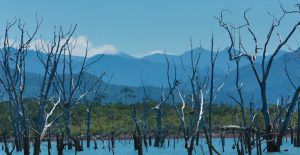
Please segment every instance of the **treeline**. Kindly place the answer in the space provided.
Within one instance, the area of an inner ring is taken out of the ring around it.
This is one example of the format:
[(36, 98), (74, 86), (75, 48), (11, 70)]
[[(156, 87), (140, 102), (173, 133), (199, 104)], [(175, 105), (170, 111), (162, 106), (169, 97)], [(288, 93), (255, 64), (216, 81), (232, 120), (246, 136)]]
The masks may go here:
[[(91, 126), (91, 131), (92, 135), (100, 135), (104, 136), (113, 133), (117, 135), (124, 134), (132, 135), (132, 133), (134, 130), (134, 125), (131, 116), (133, 105), (128, 105), (117, 103), (113, 103), (105, 104), (95, 103), (93, 109), (92, 113)], [(241, 122), (240, 108), (236, 105), (228, 104), (213, 104), (212, 120), (214, 132), (218, 133), (220, 128), (227, 125), (233, 125), (240, 126)], [(162, 106), (162, 120), (163, 132), (166, 134), (171, 134), (171, 135), (180, 133), (180, 123), (178, 119), (174, 110), (173, 105), (166, 104)], [(84, 131), (86, 130), (87, 116), (87, 109), (85, 104), (78, 104), (74, 109), (71, 114), (72, 118), (72, 122), (71, 126), (72, 130), (72, 135), (85, 135)], [(7, 129), (10, 133), (8, 135), (12, 136), (12, 128), (10, 124), (9, 115), (9, 102), (0, 102), (0, 119), (3, 120), (3, 124)], [(25, 103), (28, 108), (31, 120), (37, 120), (37, 115), (36, 111), (37, 107), (38, 109), (37, 102), (33, 100), (27, 99)], [(149, 133), (155, 133), (156, 125), (156, 114), (153, 112), (149, 112), (148, 121)], [(63, 118), (61, 118), (56, 125), (51, 128), (52, 132), (50, 132), (55, 134), (55, 132), (63, 128)], [(143, 110), (142, 103), (138, 103), (134, 106), (136, 106), (137, 114), (141, 115)], [(292, 118), (292, 124), (297, 126), (297, 113), (295, 113)], [(270, 108), (270, 112), (275, 114), (277, 110), (276, 105), (272, 105)], [(263, 120), (260, 112), (257, 117), (259, 121), (260, 126), (263, 126)], [(158, 103), (152, 102), (148, 102), (146, 106), (153, 107)], [(186, 114), (188, 116), (193, 112), (189, 109)], [(247, 117), (249, 116), (250, 110), (246, 108)], [(59, 114), (62, 110), (61, 106), (57, 112)], [(32, 133), (35, 131), (31, 131)]]

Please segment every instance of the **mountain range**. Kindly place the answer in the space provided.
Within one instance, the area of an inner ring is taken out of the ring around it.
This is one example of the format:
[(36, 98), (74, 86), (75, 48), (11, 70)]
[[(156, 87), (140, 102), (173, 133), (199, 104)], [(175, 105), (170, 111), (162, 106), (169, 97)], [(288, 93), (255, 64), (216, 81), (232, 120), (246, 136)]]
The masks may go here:
[[(105, 55), (98, 61), (90, 67), (88, 71), (91, 76), (98, 76), (105, 70), (107, 74), (106, 82), (111, 77), (107, 91), (107, 95), (106, 102), (122, 102), (122, 98), (119, 94), (123, 88), (127, 87), (133, 90), (135, 97), (128, 100), (129, 103), (141, 101), (143, 96), (142, 82), (146, 87), (150, 98), (157, 101), (160, 97), (161, 91), (161, 87), (167, 87), (167, 70), (166, 55), (169, 60), (171, 65), (176, 64), (177, 79), (183, 81), (183, 88), (190, 89), (184, 86), (188, 84), (188, 76), (183, 68), (189, 71), (191, 67), (190, 51), (187, 51), (180, 55), (172, 55), (156, 54), (150, 55), (140, 58), (133, 57), (125, 53), (121, 53), (114, 55)], [(287, 68), (292, 80), (295, 84), (300, 85), (300, 52), (289, 52), (281, 51), (275, 59), (269, 76), (267, 92), (269, 97), (270, 102), (275, 103), (278, 97), (283, 96), (287, 96), (293, 92), (293, 90), (285, 72), (285, 60), (287, 60)], [(225, 82), (223, 89), (217, 93), (216, 102), (234, 103), (227, 94), (236, 95), (235, 82), (235, 63), (228, 60), (227, 49), (219, 51), (215, 66), (215, 82), (218, 87), (224, 80)], [(39, 79), (43, 71), (43, 67), (37, 56), (36, 51), (28, 51), (26, 58), (26, 64), (27, 80), (26, 95), (29, 97), (33, 97), (38, 94), (39, 88)], [(259, 88), (250, 64), (246, 60), (242, 59), (240, 63), (240, 78), (243, 85), (242, 89), (246, 102), (250, 100), (253, 94), (253, 100), (259, 104)], [(197, 48), (193, 50), (195, 55), (201, 54), (199, 63), (201, 75), (204, 75), (210, 71), (210, 50)], [(84, 57), (77, 56), (73, 56), (73, 67), (74, 72), (78, 71)], [(255, 62), (260, 72), (261, 70), (261, 56), (257, 56)], [(88, 63), (98, 58), (103, 55), (96, 55), (87, 59)], [(173, 78), (173, 67), (171, 67), (171, 78)], [(266, 59), (270, 59), (268, 55)], [(228, 73), (227, 79), (225, 78)]]

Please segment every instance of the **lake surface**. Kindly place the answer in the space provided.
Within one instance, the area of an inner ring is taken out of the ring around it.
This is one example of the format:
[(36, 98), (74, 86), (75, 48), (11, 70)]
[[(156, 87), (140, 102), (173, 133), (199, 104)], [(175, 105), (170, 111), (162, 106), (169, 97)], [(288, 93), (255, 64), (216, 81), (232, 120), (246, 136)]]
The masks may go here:
[[(174, 141), (172, 138), (169, 148), (168, 146), (167, 139), (164, 147), (160, 148), (148, 147), (147, 151), (143, 146), (144, 155), (184, 155), (188, 153), (184, 147), (184, 141), (181, 139), (175, 140), (175, 144), (177, 145), (173, 149)], [(94, 141), (91, 141), (91, 148), (87, 149), (84, 141), (84, 151), (76, 153), (79, 155), (111, 155), (114, 153), (107, 148), (107, 140), (104, 145), (101, 141), (97, 141), (98, 149), (96, 150), (93, 149), (94, 145)], [(132, 155), (137, 154), (137, 151), (134, 151), (133, 146), (133, 140), (129, 140), (123, 141), (116, 140), (115, 155)], [(221, 142), (219, 138), (215, 138), (213, 141), (214, 146), (221, 154), (228, 155), (232, 155), (237, 154), (236, 149), (231, 149), (234, 142), (232, 138), (225, 139), (225, 152), (222, 152)], [(288, 150), (287, 152), (269, 153), (263, 153), (269, 155), (295, 155), (300, 154), (300, 148), (293, 147), (293, 145), (289, 143), (284, 143), (281, 148), (283, 150)], [(204, 139), (200, 139), (200, 145), (195, 147), (194, 154), (208, 154), (207, 144), (206, 144)], [(41, 148), (41, 155), (48, 155), (47, 148), (47, 143), (42, 143)], [(51, 154), (56, 155), (57, 153), (56, 147), (56, 143), (52, 141), (52, 149)], [(76, 151), (67, 149), (63, 151), (65, 155), (74, 155)], [(14, 152), (13, 155), (22, 155), (22, 152)], [(5, 155), (5, 152), (2, 150), (0, 150), (0, 155)], [(253, 154), (256, 154), (256, 148), (253, 149)], [(263, 144), (262, 149), (265, 149), (265, 144)], [(33, 148), (31, 148), (31, 153), (33, 153)], [(202, 152), (201, 145), (203, 149)]]

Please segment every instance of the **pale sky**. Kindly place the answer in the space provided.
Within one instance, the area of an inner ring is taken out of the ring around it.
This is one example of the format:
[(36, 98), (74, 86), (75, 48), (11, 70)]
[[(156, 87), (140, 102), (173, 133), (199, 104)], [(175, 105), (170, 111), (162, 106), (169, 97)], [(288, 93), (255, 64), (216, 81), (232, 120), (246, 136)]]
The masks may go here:
[[(217, 48), (222, 49), (229, 45), (228, 37), (225, 31), (219, 27), (217, 22), (214, 16), (218, 16), (222, 9), (231, 10), (232, 14), (227, 14), (226, 19), (237, 25), (243, 23), (243, 11), (248, 8), (252, 8), (249, 14), (249, 19), (258, 37), (259, 42), (262, 44), (266, 37), (270, 25), (272, 21), (272, 17), (268, 15), (268, 11), (276, 16), (280, 15), (280, 1), (272, 0), (165, 0), (105, 0), (47, 0), (30, 0), (26, 1), (6, 0), (1, 2), (0, 8), (1, 12), (0, 19), (0, 35), (3, 36), (6, 22), (19, 18), (26, 23), (26, 27), (32, 28), (35, 22), (35, 14), (43, 18), (43, 22), (37, 36), (42, 36), (45, 40), (50, 39), (54, 30), (54, 26), (62, 26), (66, 29), (72, 25), (79, 24), (74, 39), (78, 39), (82, 44), (78, 45), (77, 55), (81, 55), (80, 49), (84, 47), (85, 40), (89, 37), (90, 43), (91, 56), (98, 53), (114, 54), (120, 52), (124, 52), (133, 56), (139, 57), (153, 53), (158, 53), (165, 50), (168, 54), (180, 54), (189, 49), (189, 37), (191, 34), (195, 46), (199, 45), (201, 40), (202, 47), (209, 48), (211, 34), (214, 33)], [(294, 24), (300, 20), (300, 15), (288, 17), (284, 20), (281, 28), (277, 31), (284, 37)], [(295, 5), (299, 0), (282, 0), (281, 3), (288, 9), (296, 9)], [(297, 39), (300, 35), (299, 30), (297, 30), (289, 45), (293, 47), (297, 47)], [(243, 40), (248, 43), (249, 36), (242, 34)], [(270, 46), (273, 47), (278, 40), (275, 39)], [(252, 47), (251, 43), (249, 43), (248, 47)]]

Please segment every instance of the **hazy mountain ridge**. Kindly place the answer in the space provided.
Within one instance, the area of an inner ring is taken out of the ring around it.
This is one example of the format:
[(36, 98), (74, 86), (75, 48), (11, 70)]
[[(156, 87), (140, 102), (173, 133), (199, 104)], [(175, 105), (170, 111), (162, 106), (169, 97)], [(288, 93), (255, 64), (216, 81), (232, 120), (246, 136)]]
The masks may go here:
[[(109, 77), (112, 76), (107, 92), (108, 96), (107, 97), (106, 102), (117, 102), (123, 100), (118, 95), (123, 87), (128, 87), (134, 91), (135, 98), (128, 100), (134, 102), (143, 100), (143, 94), (141, 86), (142, 80), (147, 85), (147, 89), (152, 90), (149, 94), (150, 98), (157, 100), (159, 99), (162, 86), (167, 87), (167, 78), (166, 73), (167, 67), (164, 54), (155, 54), (139, 58), (133, 57), (124, 53), (120, 53), (116, 55), (104, 55), (101, 60), (95, 63), (88, 71), (91, 74), (96, 76), (101, 74), (105, 70)], [(300, 55), (299, 52), (281, 52), (274, 61), (268, 82), (268, 91), (270, 103), (276, 101), (278, 96), (282, 95), (284, 96), (293, 91), (290, 83), (287, 78), (284, 70), (285, 58), (287, 59), (295, 57)], [(216, 65), (216, 84), (223, 82), (229, 64), (231, 72), (225, 83), (223, 90), (219, 92), (216, 100), (219, 102), (232, 102), (228, 98), (228, 94), (237, 94), (234, 86), (235, 82), (235, 63), (228, 61), (228, 54), (225, 48), (223, 51), (220, 51), (218, 57)], [(43, 66), (37, 56), (36, 51), (28, 51), (26, 58), (27, 83), (26, 92), (26, 96), (31, 97), (38, 95), (39, 85), (39, 80), (40, 76), (43, 72)], [(240, 73), (241, 82), (243, 82), (243, 90), (245, 97), (249, 100), (253, 91), (255, 101), (259, 100), (259, 88), (251, 67), (244, 59), (241, 63)], [(190, 55), (188, 51), (178, 56), (172, 55), (167, 55), (167, 56), (171, 63), (175, 63), (177, 67), (177, 78), (181, 80), (184, 85), (187, 81), (187, 76), (182, 67), (182, 62), (188, 70), (190, 62)], [(300, 72), (299, 68), (300, 64), (300, 59), (290, 59), (287, 64), (288, 71), (296, 84), (300, 84), (299, 76)], [(199, 49), (194, 49), (194, 55), (201, 51), (200, 67), (203, 74), (209, 72), (210, 50)], [(78, 71), (84, 57), (74, 56), (77, 57), (73, 60), (74, 72)], [(91, 62), (102, 55), (96, 55), (87, 59), (87, 62)], [(255, 62), (259, 63), (262, 57), (258, 56)], [(261, 64), (256, 64), (259, 71)], [(43, 58), (46, 55), (42, 52), (41, 54)], [(171, 76), (173, 75), (171, 71)]]

